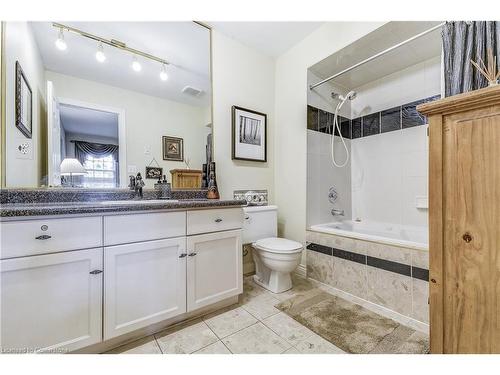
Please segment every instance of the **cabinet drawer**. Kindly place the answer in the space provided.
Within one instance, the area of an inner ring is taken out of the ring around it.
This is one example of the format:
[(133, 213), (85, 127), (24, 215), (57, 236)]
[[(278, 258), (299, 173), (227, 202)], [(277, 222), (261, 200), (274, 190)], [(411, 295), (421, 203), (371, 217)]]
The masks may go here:
[(243, 212), (242, 208), (229, 208), (227, 209), (215, 209), (192, 211), (187, 211), (187, 234), (189, 235), (213, 232), (242, 228), (243, 218)]
[(1, 238), (1, 250), (0, 259), (56, 252), (98, 247), (102, 246), (102, 217), (83, 217), (79, 218), (45, 219), (21, 221), (0, 222)]
[(161, 212), (159, 213), (152, 213), (108, 216), (104, 218), (104, 243), (106, 246), (120, 244), (161, 239), (181, 236), (185, 236), (185, 231), (186, 212)]

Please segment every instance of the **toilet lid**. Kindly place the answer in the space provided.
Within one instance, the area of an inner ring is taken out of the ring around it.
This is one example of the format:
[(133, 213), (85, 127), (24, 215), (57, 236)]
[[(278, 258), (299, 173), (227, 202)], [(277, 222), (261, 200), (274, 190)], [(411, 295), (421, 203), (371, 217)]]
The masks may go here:
[(259, 248), (273, 252), (296, 252), (302, 250), (303, 246), (301, 243), (294, 241), (282, 238), (270, 237), (272, 238), (267, 238), (256, 241), (254, 245)]

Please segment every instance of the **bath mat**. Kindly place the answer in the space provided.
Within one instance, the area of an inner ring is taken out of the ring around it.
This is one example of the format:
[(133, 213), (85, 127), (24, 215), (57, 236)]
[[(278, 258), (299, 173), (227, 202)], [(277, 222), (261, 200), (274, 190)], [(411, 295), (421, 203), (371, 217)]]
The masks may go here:
[(428, 336), (375, 313), (360, 306), (325, 292), (319, 289), (312, 289), (280, 303), (276, 307), (303, 325), (346, 352), (360, 354), (376, 353), (424, 354), (429, 352)]

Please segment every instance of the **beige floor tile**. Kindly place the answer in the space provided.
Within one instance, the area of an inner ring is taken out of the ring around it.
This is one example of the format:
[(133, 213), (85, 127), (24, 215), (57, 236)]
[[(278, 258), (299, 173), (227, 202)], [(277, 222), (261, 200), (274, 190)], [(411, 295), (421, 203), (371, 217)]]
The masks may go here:
[(313, 332), (295, 320), (282, 312), (281, 312), (261, 321), (266, 325), (266, 326), (276, 333), (281, 337), (288, 341), (292, 345), (294, 345), (315, 333)]
[(257, 319), (244, 309), (239, 307), (223, 313), (216, 316), (211, 317), (208, 319), (204, 319), (205, 322), (210, 328), (219, 338), (223, 338), (228, 336), (240, 330), (256, 323)]
[(281, 301), (268, 294), (262, 294), (253, 298), (247, 302), (242, 305), (243, 308), (255, 317), (260, 320), (264, 319), (280, 312), (277, 308), (273, 307)]
[(299, 342), (295, 347), (300, 353), (305, 354), (345, 354), (345, 352), (320, 336), (313, 333), (312, 335), (305, 339)]
[(294, 347), (291, 348), (282, 353), (283, 354), (302, 354)]
[(218, 341), (214, 343), (193, 353), (194, 354), (231, 354), (231, 353), (227, 348), (221, 341)]
[(247, 328), (246, 328), (222, 340), (232, 353), (239, 354), (281, 354), (292, 346), (260, 322)]
[(154, 337), (155, 336), (149, 336), (144, 338), (130, 343), (119, 347), (110, 351), (104, 354), (119, 354), (117, 353), (124, 354), (162, 354), (162, 353)]
[(218, 341), (217, 337), (206, 324), (205, 322), (201, 321), (180, 329), (172, 331), (171, 330), (167, 330), (155, 335), (158, 343), (161, 349), (164, 354), (175, 354), (192, 353), (198, 350)]

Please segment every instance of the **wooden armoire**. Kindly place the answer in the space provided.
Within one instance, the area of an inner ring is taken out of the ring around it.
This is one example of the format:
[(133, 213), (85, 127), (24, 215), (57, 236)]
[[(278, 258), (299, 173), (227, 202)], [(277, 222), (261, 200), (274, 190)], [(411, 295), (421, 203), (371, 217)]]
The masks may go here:
[(431, 353), (500, 353), (500, 85), (471, 92), (420, 105), (417, 110), (429, 118), (429, 182), (430, 320)]

